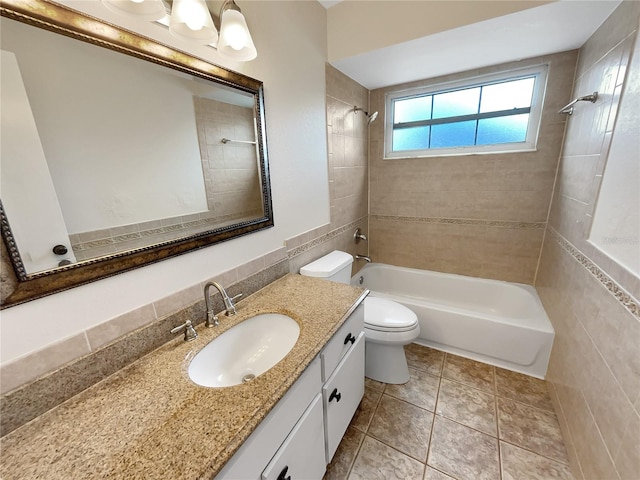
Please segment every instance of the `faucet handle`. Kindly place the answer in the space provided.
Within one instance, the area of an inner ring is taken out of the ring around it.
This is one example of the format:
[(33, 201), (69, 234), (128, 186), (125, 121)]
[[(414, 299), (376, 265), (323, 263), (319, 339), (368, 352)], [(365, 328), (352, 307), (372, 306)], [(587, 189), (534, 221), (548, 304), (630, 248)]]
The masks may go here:
[(225, 301), (226, 310), (225, 315), (227, 316), (231, 316), (236, 314), (236, 308), (234, 302), (234, 301), (243, 296), (243, 293), (239, 293), (233, 297), (228, 297), (228, 295)]
[(196, 339), (198, 335), (194, 328), (193, 328), (191, 320), (186, 320), (185, 323), (179, 326), (172, 329), (169, 333), (175, 334), (180, 332), (184, 330), (184, 341), (191, 341)]

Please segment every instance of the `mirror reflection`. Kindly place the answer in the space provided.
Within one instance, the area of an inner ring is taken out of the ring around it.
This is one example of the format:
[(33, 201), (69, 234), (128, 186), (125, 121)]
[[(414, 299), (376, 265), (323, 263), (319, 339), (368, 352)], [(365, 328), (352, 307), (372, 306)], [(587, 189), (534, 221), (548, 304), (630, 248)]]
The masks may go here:
[(177, 240), (265, 216), (264, 198), (258, 125), (257, 95), (10, 20), (1, 18), (2, 39), (1, 180), (2, 203), (27, 274), (52, 270), (71, 263), (78, 263)]

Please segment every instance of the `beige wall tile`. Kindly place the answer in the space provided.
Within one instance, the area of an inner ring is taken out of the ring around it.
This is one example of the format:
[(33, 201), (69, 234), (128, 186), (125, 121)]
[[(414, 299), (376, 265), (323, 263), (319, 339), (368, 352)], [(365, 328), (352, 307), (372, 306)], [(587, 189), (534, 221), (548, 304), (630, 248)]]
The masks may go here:
[(188, 306), (202, 297), (202, 290), (200, 285), (194, 285), (186, 289), (177, 292), (167, 297), (161, 299), (153, 303), (156, 313), (157, 318), (161, 318)]
[(152, 322), (156, 319), (155, 311), (153, 305), (149, 304), (140, 308), (119, 316), (95, 327), (87, 330), (86, 334), (91, 350), (95, 350), (140, 327)]
[(73, 336), (32, 354), (3, 365), (0, 371), (0, 390), (2, 395), (45, 374), (56, 369), (73, 360), (90, 353), (90, 346), (84, 331), (83, 333)]
[[(543, 222), (547, 220), (557, 165), (560, 154), (566, 118), (555, 113), (569, 100), (577, 56), (577, 50), (519, 62), (521, 66), (544, 62), (550, 63), (548, 86), (537, 152), (468, 156), (383, 160), (384, 127), (381, 122), (370, 127), (369, 153), (370, 157), (370, 215), (421, 217), (436, 217), (490, 221)], [(471, 225), (464, 226), (461, 234), (451, 228), (434, 233), (433, 225), (416, 227), (401, 223), (395, 232), (372, 222), (372, 254), (376, 260), (405, 266), (529, 283), (533, 282), (541, 245), (541, 234), (527, 230), (524, 236), (532, 239), (523, 250), (508, 249), (510, 235), (504, 231), (498, 246), (496, 236), (473, 238)], [(371, 91), (371, 110), (383, 111), (385, 92), (464, 77), (469, 72)], [(483, 73), (507, 68), (516, 64), (486, 68)], [(427, 236), (421, 240), (414, 236)]]
[[(632, 33), (637, 29), (640, 6), (639, 2), (624, 1), (581, 49), (573, 97), (597, 90), (602, 96), (596, 104), (581, 104), (569, 121), (549, 221), (550, 226), (562, 236), (549, 232), (545, 240), (536, 285), (556, 333), (547, 379), (557, 394), (554, 398), (556, 409), (561, 411), (576, 453), (571, 463), (576, 477), (593, 478), (635, 478), (640, 468), (638, 406), (640, 399), (640, 322), (603, 284), (596, 276), (597, 268), (629, 292), (632, 288), (637, 303), (639, 281), (587, 242), (588, 232), (611, 137), (619, 96), (621, 77), (628, 59)], [(572, 243), (577, 251), (561, 246), (562, 237)], [(585, 268), (584, 260), (595, 273)]]

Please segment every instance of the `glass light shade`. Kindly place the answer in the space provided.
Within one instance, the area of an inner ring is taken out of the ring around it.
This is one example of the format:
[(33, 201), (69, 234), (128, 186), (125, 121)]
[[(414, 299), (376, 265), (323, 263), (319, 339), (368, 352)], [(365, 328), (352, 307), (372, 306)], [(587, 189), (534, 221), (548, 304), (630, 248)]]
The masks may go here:
[(257, 57), (257, 52), (244, 17), (241, 12), (231, 9), (227, 9), (222, 13), (220, 35), (217, 48), (220, 55), (231, 60), (244, 61), (252, 60)]
[(118, 14), (125, 15), (144, 20), (151, 21), (155, 21), (160, 19), (166, 15), (166, 10), (162, 0), (102, 0), (103, 4), (111, 11)]
[(173, 0), (172, 10), (169, 25), (170, 33), (174, 36), (191, 42), (195, 41), (203, 45), (210, 44), (216, 44), (218, 37), (218, 33), (213, 23), (211, 16), (204, 0)]

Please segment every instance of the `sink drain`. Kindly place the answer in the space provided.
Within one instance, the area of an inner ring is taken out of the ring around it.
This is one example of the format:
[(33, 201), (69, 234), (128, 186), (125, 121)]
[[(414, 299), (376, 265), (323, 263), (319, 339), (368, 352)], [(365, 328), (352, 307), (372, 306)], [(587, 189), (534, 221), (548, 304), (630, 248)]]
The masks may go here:
[(255, 375), (250, 373), (251, 374), (247, 374), (242, 377), (242, 382), (245, 383), (246, 383), (254, 379), (255, 377)]

